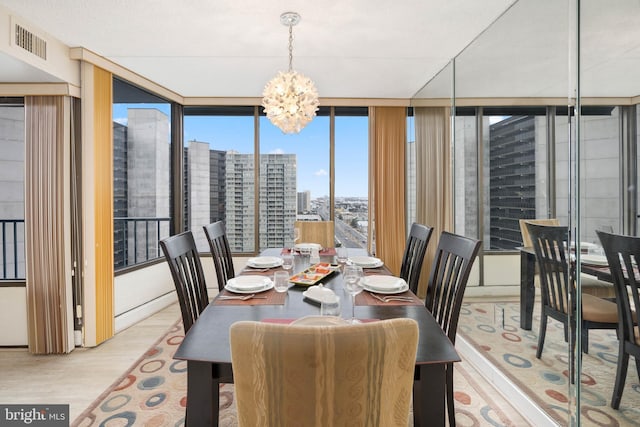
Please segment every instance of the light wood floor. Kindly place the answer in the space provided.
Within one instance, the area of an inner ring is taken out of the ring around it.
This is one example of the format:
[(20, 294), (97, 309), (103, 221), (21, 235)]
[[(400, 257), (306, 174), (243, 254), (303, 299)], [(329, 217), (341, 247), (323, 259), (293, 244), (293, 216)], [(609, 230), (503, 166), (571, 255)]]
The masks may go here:
[[(35, 356), (30, 354), (25, 348), (0, 349), (0, 404), (70, 404), (70, 420), (74, 420), (102, 393), (136, 361), (180, 316), (179, 306), (175, 303), (156, 314), (121, 332), (108, 341), (95, 348), (77, 348), (68, 355)], [(490, 394), (501, 408), (510, 418), (515, 426), (525, 426), (530, 425), (506, 401), (502, 396), (493, 389), (469, 364), (465, 364), (465, 368), (476, 380), (485, 393)]]
[(74, 420), (103, 392), (135, 362), (172, 325), (180, 318), (179, 304), (175, 303), (158, 313), (121, 332), (106, 342), (94, 348), (77, 348), (68, 355), (54, 355), (38, 356), (30, 354), (25, 348), (0, 349), (0, 404), (70, 404), (70, 419)]

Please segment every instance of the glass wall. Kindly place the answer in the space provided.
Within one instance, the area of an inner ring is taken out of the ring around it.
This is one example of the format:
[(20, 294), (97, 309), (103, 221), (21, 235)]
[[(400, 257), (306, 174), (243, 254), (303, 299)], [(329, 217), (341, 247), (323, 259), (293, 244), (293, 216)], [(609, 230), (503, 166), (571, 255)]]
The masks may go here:
[(232, 252), (253, 252), (255, 248), (255, 165), (254, 161), (255, 143), (254, 107), (184, 107), (184, 229), (193, 231), (199, 251), (208, 252), (209, 248), (203, 230), (203, 226), (220, 220), (224, 221), (228, 239)]
[(171, 175), (170, 153), (171, 149), (171, 104), (165, 100), (117, 78), (113, 79), (113, 163), (114, 247), (114, 266), (116, 270), (141, 263), (162, 256), (158, 243), (160, 239), (169, 236), (171, 215), (170, 183)]
[(0, 251), (1, 260), (0, 280), (25, 280), (24, 215), (24, 205), (25, 189), (24, 185), (25, 141), (25, 112), (22, 98), (0, 98), (0, 169), (2, 173), (0, 177)]
[(296, 219), (321, 220), (330, 220), (330, 123), (329, 108), (325, 107), (318, 111), (317, 115), (299, 134), (285, 134), (264, 116), (260, 116), (260, 208), (259, 213), (260, 235), (260, 249), (271, 247), (291, 247), (293, 243), (294, 223)]
[[(203, 225), (220, 220), (224, 221), (231, 250), (235, 253), (255, 253), (269, 247), (287, 247), (293, 244), (294, 220), (331, 220), (336, 219), (336, 238), (338, 243), (354, 247), (366, 247), (368, 204), (367, 196), (368, 180), (368, 109), (359, 107), (324, 107), (319, 110), (316, 118), (297, 134), (284, 134), (253, 106), (186, 106), (184, 110), (184, 228), (194, 231), (200, 251), (209, 251), (202, 232)], [(335, 170), (336, 179), (332, 189), (331, 170)], [(332, 139), (335, 147), (335, 164), (332, 156)], [(336, 194), (334, 206), (331, 205), (331, 195)]]
[(335, 211), (334, 215), (336, 239), (336, 245), (354, 248), (362, 248), (367, 249), (368, 223), (368, 163), (369, 141), (368, 131), (369, 125), (367, 108), (353, 107), (335, 107)]

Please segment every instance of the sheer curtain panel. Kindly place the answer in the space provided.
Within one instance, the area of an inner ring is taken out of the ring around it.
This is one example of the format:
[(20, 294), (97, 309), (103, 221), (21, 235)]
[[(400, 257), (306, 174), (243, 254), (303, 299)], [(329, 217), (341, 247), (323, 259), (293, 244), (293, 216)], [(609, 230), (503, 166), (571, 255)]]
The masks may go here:
[[(440, 234), (444, 231), (453, 231), (452, 186), (451, 168), (450, 119), (450, 108), (444, 107), (414, 107), (416, 144), (416, 222), (421, 223), (433, 228), (433, 237), (427, 249), (422, 269), (430, 269), (436, 252)], [(418, 295), (422, 297), (426, 296), (426, 288), (429, 275), (429, 271), (423, 271), (418, 288)]]
[(25, 164), (25, 227), (26, 279), (29, 351), (36, 354), (66, 353), (73, 349), (70, 295), (70, 283), (65, 260), (66, 253), (65, 208), (65, 161), (65, 124), (65, 98), (60, 96), (25, 96), (26, 159)]

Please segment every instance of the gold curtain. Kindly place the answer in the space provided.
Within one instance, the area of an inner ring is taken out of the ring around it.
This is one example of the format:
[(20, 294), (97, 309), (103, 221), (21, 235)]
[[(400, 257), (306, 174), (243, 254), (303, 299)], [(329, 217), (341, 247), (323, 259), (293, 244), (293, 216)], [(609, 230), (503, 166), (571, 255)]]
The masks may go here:
[(69, 326), (68, 309), (69, 305), (66, 280), (65, 261), (64, 180), (64, 98), (60, 96), (27, 96), (25, 100), (26, 155), (25, 162), (25, 230), (26, 277), (29, 347), (29, 352), (37, 354), (64, 353), (72, 350), (68, 337)]
[(433, 233), (425, 257), (421, 278), (418, 289), (418, 295), (422, 297), (426, 296), (426, 286), (440, 235), (442, 231), (453, 231), (453, 216), (451, 162), (450, 121), (450, 108), (442, 107), (418, 107), (414, 109), (416, 136), (416, 222), (421, 223), (433, 228)]
[(373, 208), (369, 223), (373, 225), (372, 231), (375, 239), (375, 252), (377, 257), (381, 258), (394, 274), (399, 274), (403, 254), (407, 236), (405, 208), (405, 160), (406, 138), (406, 107), (371, 107), (370, 112), (370, 175), (369, 179), (370, 187), (369, 193), (370, 203)]

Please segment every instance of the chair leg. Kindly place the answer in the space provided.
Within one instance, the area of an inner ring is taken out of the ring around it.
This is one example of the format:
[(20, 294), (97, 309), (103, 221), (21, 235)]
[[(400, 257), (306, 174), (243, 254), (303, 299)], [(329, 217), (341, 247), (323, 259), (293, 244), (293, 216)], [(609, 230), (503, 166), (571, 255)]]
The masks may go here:
[[(623, 391), (627, 374), (629, 359), (629, 353), (624, 351), (624, 340), (620, 341), (615, 383), (612, 396), (611, 405), (612, 409), (618, 409), (620, 404)], [(636, 359), (637, 368), (640, 368), (637, 361)], [(639, 375), (640, 377), (640, 369), (638, 369)]]
[(540, 359), (541, 357), (542, 351), (543, 349), (546, 332), (547, 324), (547, 315), (543, 313), (541, 316), (540, 325), (538, 344), (537, 350), (536, 353), (536, 358)]
[(588, 330), (583, 324), (582, 329), (582, 351), (586, 354), (588, 354)]
[(446, 367), (446, 396), (448, 416), (449, 423), (449, 427), (456, 427), (455, 414), (454, 389), (453, 386), (453, 372), (454, 374), (453, 364), (448, 364)]

